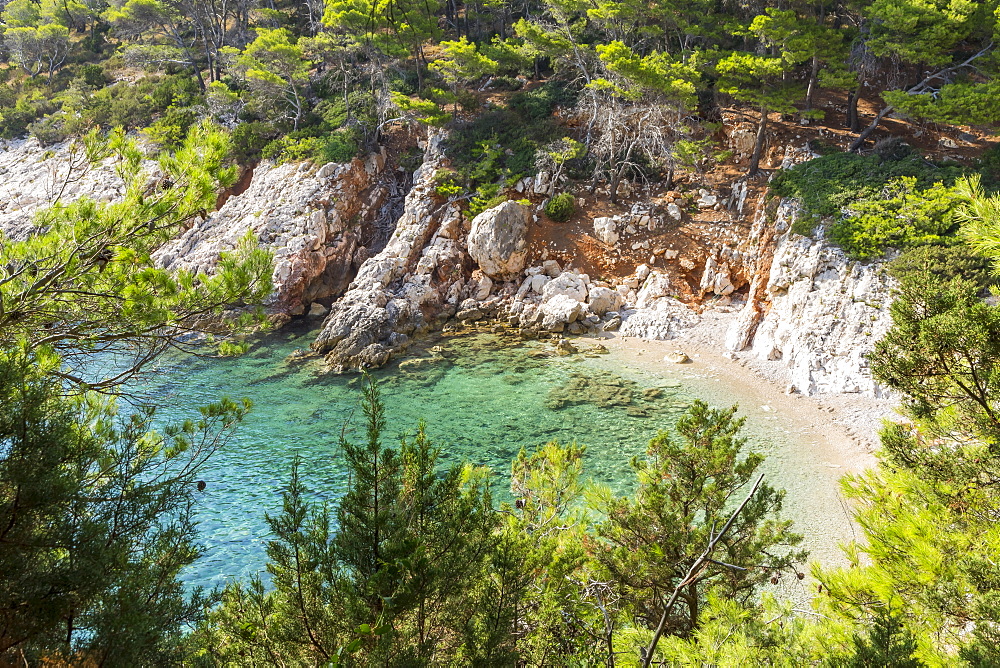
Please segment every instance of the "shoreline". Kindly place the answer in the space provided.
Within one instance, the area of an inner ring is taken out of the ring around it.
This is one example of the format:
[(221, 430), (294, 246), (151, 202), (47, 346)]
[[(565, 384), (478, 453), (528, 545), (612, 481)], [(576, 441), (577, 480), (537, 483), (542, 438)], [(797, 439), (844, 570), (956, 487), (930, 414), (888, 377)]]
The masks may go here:
[[(822, 394), (808, 395), (787, 391), (790, 381), (789, 370), (779, 361), (762, 360), (749, 351), (734, 353), (721, 349), (727, 329), (736, 318), (736, 313), (706, 310), (697, 325), (678, 332), (674, 339), (656, 340), (622, 336), (617, 333), (607, 333), (598, 338), (613, 354), (670, 375), (679, 370), (711, 377), (722, 375), (743, 394), (759, 399), (759, 405), (768, 406), (777, 414), (786, 413), (799, 424), (823, 430), (820, 435), (841, 443), (836, 449), (844, 459), (855, 463), (851, 470), (863, 470), (878, 461), (875, 455), (879, 445), (878, 432), (884, 420), (899, 421), (904, 418), (895, 410), (899, 400), (895, 398), (877, 398), (857, 393)], [(664, 360), (664, 356), (678, 351), (685, 353), (691, 360), (681, 364)]]
[[(783, 515), (793, 520), (813, 560), (828, 566), (848, 564), (839, 545), (861, 537), (839, 485), (843, 475), (861, 473), (877, 464), (878, 431), (884, 419), (903, 419), (895, 411), (896, 400), (845, 394), (808, 396), (786, 393), (787, 382), (780, 362), (760, 361), (747, 352), (734, 354), (720, 350), (725, 331), (735, 314), (706, 311), (701, 322), (670, 340), (651, 340), (608, 333), (590, 340), (603, 344), (610, 353), (588, 361), (597, 368), (624, 369), (641, 378), (683, 383), (697, 396), (718, 407), (739, 403), (738, 415), (747, 418), (743, 433), (749, 439), (748, 447), (761, 452), (766, 458), (762, 468), (771, 484), (786, 491)], [(689, 356), (690, 362), (678, 363), (663, 358), (679, 350)], [(803, 599), (812, 596), (803, 588)]]

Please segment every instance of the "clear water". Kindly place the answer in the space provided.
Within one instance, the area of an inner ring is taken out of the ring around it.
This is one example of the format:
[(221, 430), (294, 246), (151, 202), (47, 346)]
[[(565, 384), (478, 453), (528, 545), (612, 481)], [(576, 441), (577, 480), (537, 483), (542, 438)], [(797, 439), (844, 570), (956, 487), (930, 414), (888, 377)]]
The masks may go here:
[[(515, 345), (486, 334), (429, 341), (415, 356), (429, 359), (426, 363), (398, 363), (374, 374), (381, 384), (389, 421), (388, 438), (414, 432), (419, 420), (424, 419), (431, 439), (442, 449), (445, 462), (466, 461), (493, 468), (498, 496), (503, 497), (510, 463), (522, 445), (531, 448), (554, 439), (587, 445), (586, 474), (623, 492), (633, 487), (629, 462), (659, 429), (669, 428), (695, 396), (704, 396), (695, 383), (618, 365), (609, 357), (555, 356), (550, 343), (534, 342)], [(162, 419), (180, 419), (194, 415), (194, 407), (226, 397), (252, 399), (255, 408), (230, 441), (202, 470), (207, 487), (201, 494), (197, 514), (205, 554), (185, 575), (190, 584), (212, 586), (262, 570), (265, 560), (264, 547), (269, 537), (264, 514), (277, 512), (294, 457), (302, 457), (301, 478), (320, 499), (336, 500), (347, 480), (336, 443), (343, 428), (348, 438), (362, 439), (358, 376), (321, 375), (316, 360), (286, 360), (293, 351), (307, 349), (315, 334), (305, 329), (287, 329), (260, 339), (249, 353), (237, 359), (168, 358), (145, 382), (145, 391), (160, 406)], [(805, 493), (815, 495), (819, 477), (832, 490), (836, 483), (828, 470), (805, 471)], [(780, 455), (790, 444), (778, 448), (779, 459), (770, 466), (774, 477), (803, 478), (802, 466), (787, 472)], [(765, 422), (757, 423), (751, 438), (773, 452), (775, 442)], [(845, 538), (843, 525), (832, 538)], [(731, 400), (723, 396), (717, 405)]]

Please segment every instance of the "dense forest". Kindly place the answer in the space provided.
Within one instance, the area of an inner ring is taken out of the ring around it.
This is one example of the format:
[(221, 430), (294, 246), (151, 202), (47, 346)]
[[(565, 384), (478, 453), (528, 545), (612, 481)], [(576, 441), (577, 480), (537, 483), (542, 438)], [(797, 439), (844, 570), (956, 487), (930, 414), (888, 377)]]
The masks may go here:
[[(121, 201), (74, 200), (39, 212), (34, 235), (0, 241), (0, 663), (31, 665), (913, 666), (1000, 666), (1000, 315), (993, 291), (1000, 258), (1000, 151), (988, 150), (965, 161), (929, 159), (911, 139), (955, 127), (989, 136), (1000, 118), (999, 4), (961, 0), (882, 0), (757, 3), (602, 0), (302, 0), (0, 0), (0, 138), (30, 138), (88, 161), (110, 161), (125, 184)], [(157, 268), (152, 252), (216, 204), (217, 195), (259, 160), (345, 162), (388, 144), (404, 170), (419, 162), (414, 140), (430, 127), (447, 127), (449, 168), (435, 174), (436, 194), (475, 215), (508, 199), (516, 182), (544, 170), (552, 176), (544, 210), (553, 221), (571, 217), (577, 199), (559, 184), (583, 184), (614, 204), (627, 183), (672, 185), (726, 164), (774, 196), (798, 198), (805, 213), (794, 230), (808, 236), (819, 227), (855, 261), (882, 259), (899, 284), (889, 332), (869, 358), (875, 379), (900, 394), (908, 422), (884, 427), (878, 468), (843, 480), (861, 534), (844, 548), (849, 567), (809, 566), (794, 526), (781, 516), (783, 492), (764, 483), (735, 411), (696, 402), (634, 461), (635, 493), (621, 497), (588, 481), (579, 444), (524, 443), (509, 472), (441, 463), (431, 414), (409, 439), (389, 443), (379, 386), (366, 377), (360, 398), (366, 437), (336, 444), (351, 474), (347, 493), (333, 505), (318, 504), (293, 468), (278, 512), (269, 516), (268, 574), (212, 591), (188, 590), (180, 575), (201, 554), (192, 514), (203, 465), (253, 407), (226, 399), (200, 409), (199, 418), (157, 429), (156, 409), (118, 406), (130, 380), (170, 348), (234, 356), (246, 349), (245, 335), (268, 324), (260, 306), (271, 289), (271, 255), (248, 238), (210, 274)], [(821, 124), (839, 131), (810, 145), (819, 157), (779, 172), (764, 167), (765, 142), (776, 129)], [(742, 157), (726, 148), (723, 110), (735, 110), (754, 123), (752, 148)], [(782, 599), (781, 583), (803, 580), (816, 590), (809, 604)], [(99, 381), (88, 369), (110, 355), (125, 363)], [(908, 142), (884, 129), (892, 118), (912, 129)], [(493, 499), (497, 481), (511, 489), (512, 504)], [(161, 179), (150, 188), (145, 164), (156, 159)]]

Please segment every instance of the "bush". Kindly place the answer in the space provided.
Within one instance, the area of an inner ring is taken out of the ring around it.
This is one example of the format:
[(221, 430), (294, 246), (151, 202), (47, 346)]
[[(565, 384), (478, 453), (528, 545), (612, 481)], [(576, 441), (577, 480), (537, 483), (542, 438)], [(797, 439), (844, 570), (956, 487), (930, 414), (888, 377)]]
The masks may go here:
[(891, 276), (901, 282), (912, 276), (919, 276), (929, 273), (946, 281), (959, 277), (976, 283), (981, 287), (986, 287), (996, 282), (991, 276), (989, 260), (964, 244), (957, 244), (948, 246), (934, 245), (926, 245), (908, 249), (888, 264), (888, 270)]
[(60, 111), (59, 113), (47, 116), (36, 121), (30, 124), (27, 129), (30, 134), (37, 139), (41, 146), (47, 146), (58, 143), (66, 139), (69, 135), (65, 127), (64, 118), (64, 114)]
[(261, 156), (262, 151), (276, 134), (275, 128), (268, 123), (253, 121), (238, 124), (232, 131), (231, 136), (232, 145), (231, 156), (238, 164), (247, 165), (258, 160)]
[(348, 162), (358, 155), (359, 151), (359, 144), (353, 132), (347, 131), (338, 131), (330, 134), (326, 139), (320, 150), (318, 157), (320, 162), (328, 163), (326, 162), (343, 163)]
[(36, 107), (22, 97), (12, 106), (0, 107), (0, 137), (9, 139), (22, 136), (28, 129), (29, 125), (41, 115)]
[(524, 86), (524, 80), (514, 76), (496, 76), (489, 82), (489, 88), (493, 90), (504, 91), (518, 91)]
[(798, 198), (808, 214), (816, 218), (840, 215), (843, 207), (858, 201), (878, 198), (886, 185), (891, 181), (900, 177), (916, 178), (916, 187), (920, 189), (930, 188), (935, 182), (950, 186), (964, 172), (960, 167), (931, 164), (913, 151), (901, 159), (884, 159), (876, 155), (864, 156), (851, 153), (839, 153), (823, 156), (777, 173), (771, 183), (771, 192), (777, 196)]
[(93, 89), (99, 89), (105, 86), (109, 82), (102, 67), (96, 64), (84, 64), (79, 67), (76, 74), (77, 78), (83, 83)]
[(901, 248), (942, 242), (944, 237), (957, 229), (952, 213), (960, 199), (953, 189), (937, 183), (924, 190), (918, 189), (916, 177), (900, 177), (887, 184), (878, 197), (853, 203), (849, 206), (847, 215), (830, 228), (830, 237), (852, 257), (859, 259), (871, 259), (881, 256), (889, 248)]
[(163, 116), (144, 130), (144, 134), (152, 141), (162, 148), (169, 149), (178, 147), (186, 137), (189, 129), (196, 119), (196, 113), (190, 108), (169, 107)]
[(474, 217), (479, 214), (502, 203), (508, 199), (505, 195), (499, 193), (500, 186), (497, 184), (486, 184), (477, 189), (476, 193), (470, 200), (468, 210), (469, 215)]
[(575, 197), (570, 193), (561, 193), (549, 199), (544, 208), (546, 215), (555, 222), (564, 222), (570, 219), (575, 212)]
[(462, 186), (456, 182), (458, 175), (454, 170), (446, 169), (438, 169), (433, 176), (433, 182), (435, 185), (435, 191), (438, 196), (445, 198), (449, 198), (460, 194), (463, 190)]

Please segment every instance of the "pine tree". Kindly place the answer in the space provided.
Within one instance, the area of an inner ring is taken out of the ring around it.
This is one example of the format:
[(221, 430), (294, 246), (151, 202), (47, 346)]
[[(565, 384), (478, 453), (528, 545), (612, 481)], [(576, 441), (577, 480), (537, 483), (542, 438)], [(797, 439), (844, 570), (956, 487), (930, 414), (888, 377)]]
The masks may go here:
[(180, 659), (182, 625), (196, 622), (206, 599), (200, 590), (188, 595), (178, 577), (181, 570), (199, 556), (190, 509), (197, 498), (199, 468), (222, 443), (250, 406), (226, 401), (203, 408), (200, 417), (156, 433), (151, 430), (155, 411), (147, 407), (130, 416), (118, 418), (114, 399), (91, 394), (68, 396), (56, 373), (61, 361), (48, 349), (29, 351), (23, 344), (0, 353), (0, 559), (0, 661), (38, 664), (44, 660), (79, 665), (163, 665)]
[(759, 586), (805, 559), (805, 552), (794, 549), (802, 537), (790, 531), (790, 521), (777, 520), (784, 493), (761, 484), (718, 546), (718, 554), (688, 580), (682, 582), (689, 569), (725, 522), (736, 498), (751, 481), (763, 458), (754, 452), (739, 459), (746, 440), (737, 435), (745, 420), (735, 418), (736, 407), (719, 410), (697, 400), (677, 424), (678, 440), (662, 431), (649, 442), (646, 457), (632, 460), (639, 484), (633, 499), (605, 497), (600, 507), (608, 519), (597, 527), (596, 557), (618, 588), (638, 627), (655, 628), (675, 587), (681, 589), (677, 604), (670, 612), (665, 628), (667, 634), (687, 635), (698, 626), (700, 610), (710, 590), (741, 601), (748, 600)]

